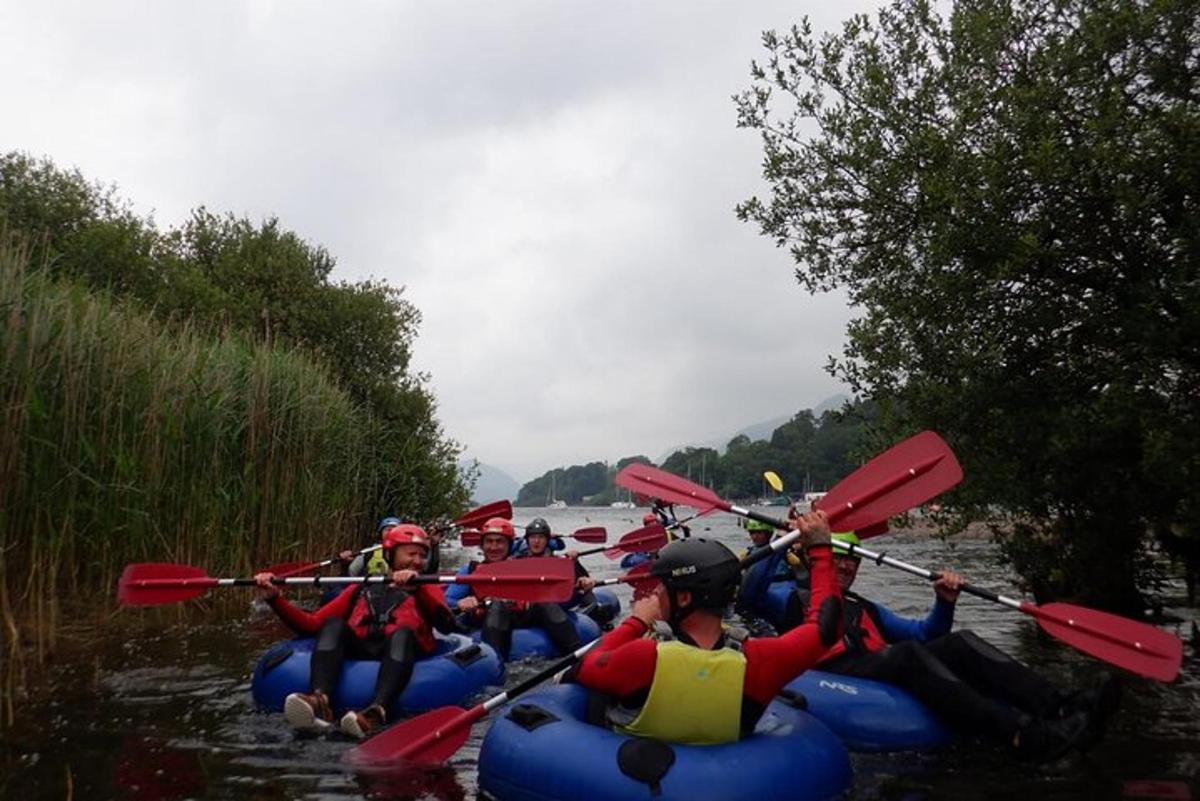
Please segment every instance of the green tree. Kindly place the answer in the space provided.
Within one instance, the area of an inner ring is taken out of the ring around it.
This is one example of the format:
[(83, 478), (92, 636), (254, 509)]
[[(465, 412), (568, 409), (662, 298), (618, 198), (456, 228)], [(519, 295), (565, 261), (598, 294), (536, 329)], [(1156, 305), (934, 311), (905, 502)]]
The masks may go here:
[(177, 327), (218, 334), (233, 329), (255, 342), (296, 346), (323, 365), (350, 397), (368, 411), (379, 432), (373, 456), (377, 489), (361, 501), (365, 518), (387, 511), (422, 518), (460, 511), (468, 499), (468, 489), (457, 467), (458, 445), (445, 437), (436, 418), (436, 404), (424, 378), (409, 371), (411, 351), (421, 316), (398, 289), (381, 282), (332, 282), (335, 259), (324, 247), (310, 243), (272, 218), (256, 224), (246, 219), (197, 208), (183, 225), (162, 233), (150, 219), (138, 218), (114, 188), (88, 181), (76, 170), (64, 170), (21, 153), (0, 154), (0, 220), (13, 231), (28, 231), (36, 243), (33, 262), (48, 264), (53, 274), (74, 278), (134, 302)]
[(741, 203), (737, 213), (793, 253), (800, 284), (812, 292), (842, 287), (863, 314), (850, 325), (847, 350), (833, 367), (860, 394), (878, 400), (883, 421), (894, 434), (930, 426), (946, 435), (963, 461), (966, 479), (955, 497), (965, 521), (998, 503), (1012, 514), (1002, 546), (1038, 597), (1072, 596), (1115, 609), (1137, 609), (1149, 574), (1144, 545), (1148, 530), (1164, 531), (1195, 547), (1200, 456), (1200, 213), (1200, 76), (1198, 8), (1191, 0), (977, 0), (958, 2), (944, 18), (924, 0), (898, 0), (872, 18), (855, 16), (836, 34), (816, 38), (807, 22), (783, 34), (765, 33), (766, 61), (752, 65), (753, 86), (736, 98), (740, 126), (760, 131), (770, 195)]

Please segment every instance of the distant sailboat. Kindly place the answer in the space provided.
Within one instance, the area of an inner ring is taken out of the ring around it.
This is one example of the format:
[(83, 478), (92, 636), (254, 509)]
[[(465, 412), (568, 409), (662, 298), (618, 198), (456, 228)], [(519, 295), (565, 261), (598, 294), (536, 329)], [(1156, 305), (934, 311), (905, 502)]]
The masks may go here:
[(610, 508), (625, 509), (631, 509), (636, 508), (636, 504), (632, 500), (632, 492), (627, 490), (628, 496), (628, 500), (621, 500), (619, 499), (610, 503)]
[(546, 504), (546, 508), (559, 509), (564, 509), (568, 507), (567, 503), (563, 500), (556, 498), (555, 480), (556, 474), (551, 471), (551, 488), (548, 494)]

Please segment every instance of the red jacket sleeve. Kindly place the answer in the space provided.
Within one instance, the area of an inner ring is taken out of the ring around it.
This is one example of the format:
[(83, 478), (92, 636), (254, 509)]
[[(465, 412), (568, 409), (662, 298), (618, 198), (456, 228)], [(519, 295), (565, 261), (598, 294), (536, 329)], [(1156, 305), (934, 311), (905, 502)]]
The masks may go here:
[(430, 622), (439, 621), (452, 614), (446, 601), (444, 587), (436, 584), (418, 585), (414, 595), (419, 609), (423, 618)]
[(829, 598), (840, 598), (833, 566), (832, 547), (819, 545), (809, 550), (812, 594), (805, 623), (780, 637), (751, 638), (744, 643), (743, 649), (747, 662), (744, 695), (765, 706), (789, 681), (818, 662), (827, 652), (829, 644), (822, 642), (817, 622), (822, 604)]
[(577, 676), (578, 683), (591, 689), (623, 697), (648, 687), (652, 682), (656, 668), (657, 644), (654, 640), (643, 637), (647, 630), (644, 622), (631, 616), (615, 629), (604, 636), (599, 643), (583, 657)]
[(358, 585), (350, 585), (329, 602), (311, 613), (292, 604), (282, 594), (268, 600), (268, 604), (291, 629), (299, 634), (315, 635), (325, 620), (339, 617), (344, 618), (348, 617), (351, 609), (351, 602)]

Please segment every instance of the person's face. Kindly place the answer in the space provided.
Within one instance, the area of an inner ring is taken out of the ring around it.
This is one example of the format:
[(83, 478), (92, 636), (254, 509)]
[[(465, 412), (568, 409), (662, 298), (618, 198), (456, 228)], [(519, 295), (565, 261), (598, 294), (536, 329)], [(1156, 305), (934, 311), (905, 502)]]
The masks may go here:
[(531, 555), (536, 556), (541, 556), (545, 554), (548, 548), (549, 542), (549, 537), (542, 534), (534, 533), (536, 534), (526, 534), (525, 538)]
[(860, 559), (842, 556), (835, 556), (834, 561), (835, 571), (838, 582), (843, 591), (848, 590), (854, 582), (858, 570)]
[(509, 553), (509, 542), (508, 538), (500, 534), (492, 533), (488, 533), (483, 535), (481, 542), (481, 546), (485, 562), (497, 562), (506, 559)]
[(400, 544), (391, 549), (390, 563), (393, 570), (403, 570), (407, 569), (418, 570), (424, 566), (427, 554), (425, 549), (421, 546), (413, 544)]
[(770, 540), (772, 532), (770, 531), (753, 530), (749, 532), (753, 545), (759, 547), (767, 545)]

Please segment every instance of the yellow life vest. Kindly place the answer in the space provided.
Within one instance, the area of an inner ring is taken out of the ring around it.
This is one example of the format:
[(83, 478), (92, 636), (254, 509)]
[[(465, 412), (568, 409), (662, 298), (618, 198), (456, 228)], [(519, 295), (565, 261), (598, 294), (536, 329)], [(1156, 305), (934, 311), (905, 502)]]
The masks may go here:
[(365, 567), (365, 574), (369, 576), (376, 575), (386, 575), (391, 572), (390, 567), (383, 555), (382, 550), (375, 550), (372, 554)]
[(616, 729), (628, 734), (688, 745), (714, 745), (739, 740), (746, 664), (744, 654), (732, 648), (708, 650), (672, 641), (657, 643), (656, 667), (646, 703), (631, 722)]

